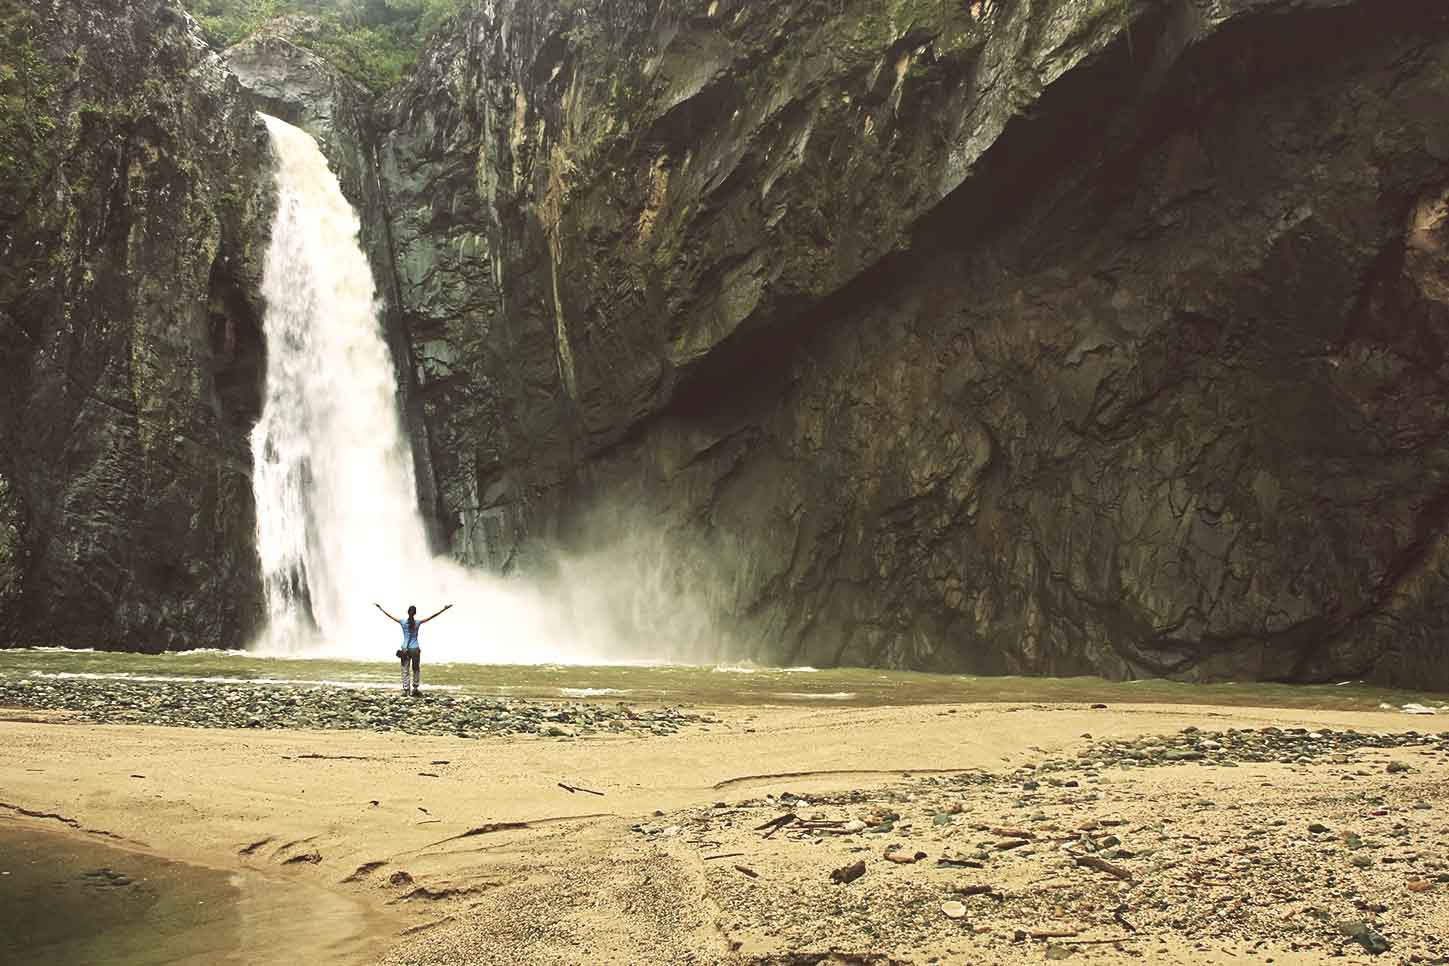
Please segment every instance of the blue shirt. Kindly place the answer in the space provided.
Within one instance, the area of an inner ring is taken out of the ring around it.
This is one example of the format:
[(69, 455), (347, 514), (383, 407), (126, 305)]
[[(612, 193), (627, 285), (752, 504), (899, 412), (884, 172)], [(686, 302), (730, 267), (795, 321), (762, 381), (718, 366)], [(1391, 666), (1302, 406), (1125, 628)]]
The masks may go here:
[(411, 633), (409, 633), (407, 619), (399, 621), (403, 634), (403, 648), (409, 650), (416, 649), (420, 649), (418, 638), (418, 632), (420, 628), (420, 622), (415, 621)]

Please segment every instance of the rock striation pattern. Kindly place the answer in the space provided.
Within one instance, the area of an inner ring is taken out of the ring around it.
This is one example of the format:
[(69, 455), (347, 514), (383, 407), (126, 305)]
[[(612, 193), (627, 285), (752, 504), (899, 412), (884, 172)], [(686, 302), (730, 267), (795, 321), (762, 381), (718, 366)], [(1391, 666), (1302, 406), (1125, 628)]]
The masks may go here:
[(742, 622), (744, 646), (760, 660), (973, 671), (1323, 680), (1350, 676), (1449, 688), (1444, 644), (1449, 451), (1444, 444), (1445, 222), (1449, 146), (1438, 120), (1449, 105), (1449, 13), (1432, 1), (1108, 0), (551, 3), (483, 3), (431, 51), (393, 105), (380, 144), (403, 322), (420, 365), (440, 497), (465, 557), (507, 566), (525, 536), (582, 534), (580, 507), (640, 508), (712, 566), (725, 569), (718, 611)]
[(259, 411), (263, 351), (255, 293), (270, 215), (270, 170), (264, 131), (240, 102), (240, 86), (201, 39), (195, 23), (171, 0), (1, 3), (6, 63), (18, 66), (25, 116), (35, 121), (19, 142), (8, 139), (0, 245), (0, 583), (0, 642), (157, 650), (169, 647), (236, 646), (260, 617), (247, 434)]

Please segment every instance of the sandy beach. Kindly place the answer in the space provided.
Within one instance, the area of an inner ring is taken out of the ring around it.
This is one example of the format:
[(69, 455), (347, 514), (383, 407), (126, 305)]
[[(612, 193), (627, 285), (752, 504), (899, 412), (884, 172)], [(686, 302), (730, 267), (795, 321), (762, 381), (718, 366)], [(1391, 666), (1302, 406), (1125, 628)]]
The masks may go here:
[[(1034, 962), (1049, 958), (1159, 962), (1318, 962), (1343, 956), (1386, 962), (1444, 962), (1449, 947), (1449, 742), (1431, 737), (1400, 745), (1298, 753), (1324, 734), (1432, 732), (1439, 718), (1377, 713), (1150, 705), (1011, 704), (854, 708), (721, 707), (673, 735), (466, 738), (343, 731), (268, 731), (87, 724), (68, 712), (0, 711), (0, 821), (65, 833), (215, 869), (233, 869), (328, 892), (357, 911), (344, 960), (395, 963), (583, 963)], [(1102, 742), (1268, 728), (1308, 730), (1260, 761), (1214, 765), (1229, 753), (1148, 752), (1141, 767), (1123, 766)], [(1386, 952), (1351, 934), (1355, 922), (1388, 941)], [(830, 875), (863, 860), (859, 879), (838, 885)]]

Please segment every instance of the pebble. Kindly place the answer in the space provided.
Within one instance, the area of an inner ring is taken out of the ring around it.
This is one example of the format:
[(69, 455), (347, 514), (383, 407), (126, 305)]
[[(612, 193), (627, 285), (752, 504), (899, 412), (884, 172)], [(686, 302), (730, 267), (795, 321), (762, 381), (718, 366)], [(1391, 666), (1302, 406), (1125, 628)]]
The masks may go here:
[(1360, 921), (1347, 921), (1339, 924), (1339, 930), (1358, 943), (1371, 954), (1378, 955), (1389, 951), (1392, 947), (1390, 941), (1368, 924)]

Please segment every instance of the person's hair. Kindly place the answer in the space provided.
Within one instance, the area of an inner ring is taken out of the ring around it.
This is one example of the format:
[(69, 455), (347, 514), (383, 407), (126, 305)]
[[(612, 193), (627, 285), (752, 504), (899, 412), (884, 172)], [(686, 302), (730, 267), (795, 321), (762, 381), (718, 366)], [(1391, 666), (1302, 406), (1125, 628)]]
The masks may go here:
[(415, 629), (417, 625), (414, 616), (416, 612), (416, 606), (410, 605), (407, 611), (408, 615), (407, 624), (409, 635), (415, 632)]

